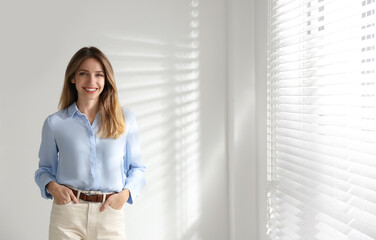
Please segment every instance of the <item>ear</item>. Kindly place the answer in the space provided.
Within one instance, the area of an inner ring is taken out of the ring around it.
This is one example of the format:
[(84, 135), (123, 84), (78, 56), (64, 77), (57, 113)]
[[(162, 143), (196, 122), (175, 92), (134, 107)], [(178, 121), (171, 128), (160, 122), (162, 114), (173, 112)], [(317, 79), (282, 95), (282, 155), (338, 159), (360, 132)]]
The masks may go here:
[(71, 81), (72, 84), (73, 82), (73, 84), (77, 81), (73, 78)]

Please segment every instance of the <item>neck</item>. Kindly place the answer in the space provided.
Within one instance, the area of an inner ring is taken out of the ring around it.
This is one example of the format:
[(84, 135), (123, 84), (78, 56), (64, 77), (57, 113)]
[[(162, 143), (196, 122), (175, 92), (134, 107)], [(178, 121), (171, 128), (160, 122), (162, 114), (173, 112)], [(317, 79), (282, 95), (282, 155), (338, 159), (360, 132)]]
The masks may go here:
[(99, 105), (99, 101), (97, 100), (81, 101), (83, 100), (78, 99), (76, 103), (77, 106), (80, 112), (88, 116), (95, 116), (98, 111)]

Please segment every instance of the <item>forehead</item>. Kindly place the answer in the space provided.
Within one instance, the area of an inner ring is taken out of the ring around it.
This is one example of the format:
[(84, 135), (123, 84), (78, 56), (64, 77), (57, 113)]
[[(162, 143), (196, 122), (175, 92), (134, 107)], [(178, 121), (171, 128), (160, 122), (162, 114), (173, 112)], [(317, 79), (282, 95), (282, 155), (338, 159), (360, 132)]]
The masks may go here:
[(82, 69), (90, 71), (103, 71), (103, 67), (101, 62), (95, 58), (87, 58), (81, 63), (78, 69)]

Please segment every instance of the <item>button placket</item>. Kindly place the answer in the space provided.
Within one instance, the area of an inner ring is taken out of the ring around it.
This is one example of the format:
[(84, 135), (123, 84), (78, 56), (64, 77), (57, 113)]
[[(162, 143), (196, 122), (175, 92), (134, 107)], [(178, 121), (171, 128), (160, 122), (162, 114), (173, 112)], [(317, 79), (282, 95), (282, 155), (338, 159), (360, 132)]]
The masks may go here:
[(93, 129), (94, 125), (94, 121), (93, 123), (93, 127), (90, 123), (89, 120), (85, 114), (83, 114), (80, 116), (84, 119), (84, 123), (86, 126), (87, 131), (88, 135), (90, 150), (90, 159), (91, 169), (91, 173), (93, 180), (93, 187), (97, 189), (99, 187), (98, 180), (97, 168), (97, 164), (96, 157), (97, 159), (96, 148), (96, 136)]

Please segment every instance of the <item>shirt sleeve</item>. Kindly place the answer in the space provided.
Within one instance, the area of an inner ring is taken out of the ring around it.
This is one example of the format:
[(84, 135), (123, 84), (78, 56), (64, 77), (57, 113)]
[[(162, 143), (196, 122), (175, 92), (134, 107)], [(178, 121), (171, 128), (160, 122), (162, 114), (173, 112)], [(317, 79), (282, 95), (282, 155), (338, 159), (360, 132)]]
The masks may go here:
[(142, 164), (141, 159), (141, 153), (138, 135), (138, 126), (135, 118), (133, 114), (130, 117), (130, 123), (127, 137), (126, 141), (124, 158), (125, 174), (126, 175), (125, 184), (123, 189), (127, 188), (130, 192), (130, 196), (128, 200), (128, 204), (133, 204), (134, 201), (138, 196), (141, 190), (145, 185), (146, 183), (144, 174), (146, 167)]
[(39, 161), (38, 168), (35, 173), (35, 183), (40, 187), (42, 197), (48, 199), (53, 199), (52, 195), (47, 190), (46, 186), (49, 182), (54, 181), (56, 182), (56, 173), (58, 158), (58, 148), (51, 128), (50, 123), (49, 117), (47, 117), (43, 124), (42, 133), (42, 138), (40, 147), (39, 152)]

